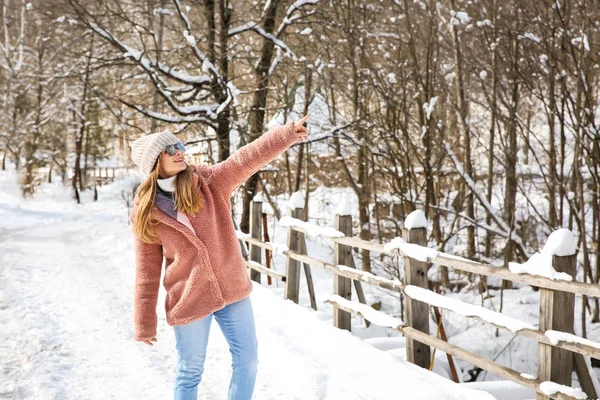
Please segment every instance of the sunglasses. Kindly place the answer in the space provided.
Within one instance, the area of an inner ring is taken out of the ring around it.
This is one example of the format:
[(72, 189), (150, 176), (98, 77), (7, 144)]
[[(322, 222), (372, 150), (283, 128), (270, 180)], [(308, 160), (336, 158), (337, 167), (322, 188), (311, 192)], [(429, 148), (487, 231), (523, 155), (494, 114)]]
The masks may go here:
[(183, 143), (181, 142), (176, 143), (178, 144), (171, 145), (167, 145), (165, 148), (166, 152), (170, 155), (173, 156), (178, 153), (177, 152), (179, 149), (181, 152), (185, 152), (185, 147)]

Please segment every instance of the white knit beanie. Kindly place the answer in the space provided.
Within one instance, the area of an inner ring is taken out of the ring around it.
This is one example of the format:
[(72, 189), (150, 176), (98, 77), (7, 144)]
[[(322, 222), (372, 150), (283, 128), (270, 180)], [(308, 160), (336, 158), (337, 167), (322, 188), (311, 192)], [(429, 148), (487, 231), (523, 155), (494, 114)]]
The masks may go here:
[(134, 141), (131, 146), (132, 158), (136, 165), (147, 175), (151, 173), (153, 168), (160, 153), (164, 151), (166, 146), (176, 144), (181, 141), (179, 138), (170, 132), (166, 131), (165, 132), (155, 133), (143, 136)]

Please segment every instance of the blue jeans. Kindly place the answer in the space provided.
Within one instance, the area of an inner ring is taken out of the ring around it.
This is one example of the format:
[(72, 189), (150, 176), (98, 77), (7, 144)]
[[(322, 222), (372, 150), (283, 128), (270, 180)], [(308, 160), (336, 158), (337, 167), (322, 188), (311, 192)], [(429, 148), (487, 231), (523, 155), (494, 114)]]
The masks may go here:
[(175, 400), (197, 400), (198, 386), (202, 377), (212, 317), (214, 315), (228, 343), (232, 357), (232, 365), (233, 369), (228, 392), (228, 400), (248, 400), (252, 398), (256, 379), (258, 359), (257, 352), (258, 343), (256, 336), (254, 317), (250, 296), (231, 304), (207, 316), (184, 325), (178, 325), (174, 326), (178, 356), (175, 381), (174, 396)]

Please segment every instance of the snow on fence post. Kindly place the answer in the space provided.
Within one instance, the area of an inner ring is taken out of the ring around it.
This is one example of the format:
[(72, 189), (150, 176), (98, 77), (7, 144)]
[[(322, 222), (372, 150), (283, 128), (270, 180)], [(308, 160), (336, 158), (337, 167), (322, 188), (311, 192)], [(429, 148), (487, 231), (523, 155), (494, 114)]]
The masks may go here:
[[(262, 215), (262, 198), (256, 195), (251, 203), (250, 222), (250, 236), (255, 239), (261, 241), (262, 229), (261, 221)], [(261, 247), (251, 244), (250, 245), (250, 259), (260, 264), (261, 262)], [(261, 284), (261, 273), (253, 268), (251, 268), (251, 280)]]
[[(539, 329), (543, 332), (550, 330), (555, 330), (574, 334), (574, 319), (575, 295), (571, 293), (540, 288), (540, 316)], [(571, 387), (573, 366), (573, 353), (569, 351), (544, 344), (538, 343), (538, 379), (542, 381), (550, 381)], [(576, 241), (571, 231), (564, 229), (559, 229), (550, 235), (542, 253), (552, 254), (552, 266), (559, 273), (564, 273), (576, 278)], [(537, 392), (536, 400), (549, 400), (550, 397)]]
[[(406, 325), (429, 335), (429, 304), (412, 299), (408, 296), (404, 296), (406, 303), (406, 317), (405, 321)], [(424, 213), (418, 209), (408, 215), (404, 223), (403, 234), (403, 238), (406, 242), (423, 246), (427, 246), (426, 231), (426, 219)], [(429, 290), (428, 275), (429, 264), (409, 257), (404, 257), (404, 284), (417, 286)], [(429, 368), (430, 364), (431, 353), (430, 346), (419, 342), (407, 337), (406, 342), (407, 361), (424, 368)]]
[[(298, 304), (299, 300), (300, 262), (287, 256), (286, 261), (286, 284), (283, 298), (291, 300)], [(304, 200), (302, 193), (299, 191), (293, 193), (288, 202), (290, 209), (292, 218), (302, 219)], [(290, 226), (288, 229), (288, 243), (287, 243), (289, 250), (299, 253), (301, 249), (304, 234), (294, 229)]]
[[(352, 237), (352, 219), (349, 208), (349, 204), (345, 201), (338, 205), (334, 219), (334, 228), (338, 230), (348, 237)], [(352, 247), (334, 242), (334, 265), (344, 265), (349, 267), (353, 267)], [(338, 295), (347, 300), (351, 300), (351, 291), (352, 280), (338, 274), (334, 274), (334, 294)], [(351, 331), (351, 314), (343, 310), (338, 307), (334, 307), (334, 326), (340, 329)]]

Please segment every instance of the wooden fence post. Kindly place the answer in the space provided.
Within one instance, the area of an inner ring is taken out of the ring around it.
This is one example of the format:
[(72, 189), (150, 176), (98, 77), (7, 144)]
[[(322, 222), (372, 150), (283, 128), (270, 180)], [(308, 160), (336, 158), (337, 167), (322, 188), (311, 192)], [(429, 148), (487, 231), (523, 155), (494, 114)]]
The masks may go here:
[[(251, 237), (260, 241), (261, 241), (262, 227), (261, 223), (262, 207), (262, 200), (256, 199), (251, 202), (250, 223), (250, 233)], [(251, 244), (250, 245), (250, 260), (261, 263), (261, 247)], [(251, 267), (251, 280), (261, 284), (261, 273)]]
[[(286, 261), (286, 284), (284, 294), (284, 299), (289, 299), (297, 303), (299, 302), (300, 265), (302, 263), (287, 256)], [(300, 253), (304, 234), (289, 227), (288, 230), (288, 246), (289, 250)], [(296, 208), (291, 210), (291, 218), (302, 219), (303, 208)]]
[[(317, 309), (316, 298), (310, 265), (304, 262), (302, 263), (303, 267), (305, 276), (311, 304), (311, 308), (312, 308), (316, 311)], [(301, 241), (301, 253), (308, 256), (306, 241), (306, 237), (305, 239), (304, 234)]]
[[(334, 244), (334, 261), (335, 265), (343, 265), (351, 267), (353, 265), (352, 254), (352, 247), (340, 244), (336, 242)], [(334, 287), (333, 292), (338, 295), (350, 301), (352, 290), (351, 291), (352, 280), (334, 273)], [(334, 327), (351, 331), (351, 313), (342, 310), (338, 307), (334, 307)], [(351, 215), (343, 215), (335, 214), (334, 228), (342, 232), (348, 237), (352, 237), (352, 219)]]
[[(429, 335), (429, 304), (412, 299), (408, 296), (404, 296), (406, 304), (406, 325)], [(414, 285), (425, 289), (429, 289), (428, 280), (428, 274), (429, 264), (408, 257), (404, 257), (404, 277), (405, 285)], [(430, 365), (431, 350), (429, 346), (406, 337), (406, 343), (407, 361), (428, 369)], [(426, 235), (426, 228), (417, 228), (409, 229), (403, 228), (403, 237), (406, 242), (424, 246), (427, 244)]]
[[(540, 318), (539, 327), (540, 331), (555, 330), (574, 334), (574, 322), (575, 294), (540, 288)], [(573, 360), (573, 353), (569, 351), (544, 344), (538, 343), (538, 378), (542, 381), (552, 381), (559, 384), (570, 386), (572, 382)], [(572, 276), (576, 277), (576, 254), (565, 256), (553, 256), (553, 267), (558, 272), (563, 272)], [(550, 400), (549, 396), (537, 392), (535, 400)]]
[[(264, 242), (270, 242), (270, 239), (268, 233), (267, 214), (264, 212), (262, 212), (263, 239)], [(265, 265), (267, 269), (271, 269), (271, 251), (265, 248), (264, 250), (265, 254)], [(267, 284), (270, 285), (272, 284), (272, 279), (271, 275), (267, 275)]]

